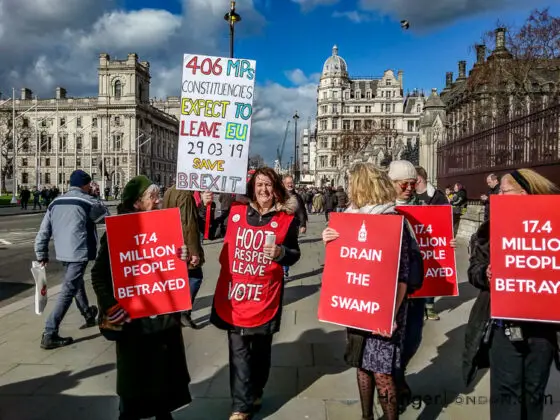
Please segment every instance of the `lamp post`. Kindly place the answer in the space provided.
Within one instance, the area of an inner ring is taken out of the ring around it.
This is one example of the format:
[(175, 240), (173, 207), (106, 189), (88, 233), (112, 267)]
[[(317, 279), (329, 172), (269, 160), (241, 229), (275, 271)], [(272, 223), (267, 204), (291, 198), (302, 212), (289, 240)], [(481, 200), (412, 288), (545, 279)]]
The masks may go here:
[(230, 31), (230, 58), (234, 58), (234, 44), (235, 28), (235, 24), (241, 21), (241, 15), (237, 14), (235, 8), (236, 4), (236, 0), (232, 0), (230, 4), (230, 11), (224, 15), (224, 19), (229, 23)]
[(294, 182), (296, 186), (299, 181), (299, 174), (298, 155), (298, 151), (297, 140), (298, 136), (297, 125), (299, 117), (297, 111), (293, 117), (295, 123), (294, 136)]

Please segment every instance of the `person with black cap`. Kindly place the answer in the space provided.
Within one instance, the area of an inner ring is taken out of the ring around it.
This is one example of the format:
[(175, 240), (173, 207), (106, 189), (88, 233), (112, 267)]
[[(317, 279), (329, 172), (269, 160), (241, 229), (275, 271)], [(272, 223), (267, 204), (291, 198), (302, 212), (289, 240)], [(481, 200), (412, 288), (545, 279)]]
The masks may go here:
[(86, 322), (81, 328), (89, 328), (95, 326), (98, 310), (96, 306), (90, 306), (85, 289), (84, 276), (88, 263), (96, 258), (97, 250), (97, 235), (96, 224), (104, 221), (105, 216), (109, 215), (107, 208), (98, 200), (90, 195), (91, 176), (82, 170), (76, 170), (71, 174), (69, 191), (53, 200), (48, 207), (35, 240), (35, 251), (37, 260), (45, 267), (49, 260), (49, 240), (54, 237), (56, 259), (61, 262), (64, 268), (64, 276), (61, 290), (57, 303), (47, 319), (40, 346), (44, 349), (54, 349), (71, 344), (74, 340), (69, 337), (60, 337), (59, 332), (59, 326), (75, 298), (79, 310)]
[[(100, 328), (102, 332), (106, 330), (120, 331), (119, 336), (114, 338), (116, 342), (117, 392), (120, 398), (119, 409), (120, 413), (119, 420), (136, 420), (153, 417), (157, 420), (173, 420), (172, 412), (192, 402), (189, 387), (190, 380), (181, 327), (181, 313), (173, 313), (131, 320), (129, 315), (114, 297), (114, 293), (107, 237), (107, 233), (100, 239), (100, 250), (92, 270), (92, 284), (96, 294), (101, 314)], [(160, 188), (143, 175), (130, 179), (121, 194), (122, 202), (117, 209), (118, 215), (157, 210), (160, 203)], [(186, 246), (182, 244), (180, 254), (181, 261), (191, 261)]]

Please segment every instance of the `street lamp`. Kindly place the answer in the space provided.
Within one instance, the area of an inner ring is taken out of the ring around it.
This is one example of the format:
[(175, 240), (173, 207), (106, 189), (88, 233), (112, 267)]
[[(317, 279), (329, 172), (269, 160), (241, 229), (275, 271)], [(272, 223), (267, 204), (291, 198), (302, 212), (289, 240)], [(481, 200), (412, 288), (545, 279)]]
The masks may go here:
[(229, 23), (230, 29), (230, 58), (234, 58), (234, 42), (235, 28), (235, 24), (241, 21), (241, 16), (235, 12), (236, 0), (232, 0), (230, 6), (230, 11), (224, 15), (224, 19)]
[(297, 125), (299, 117), (297, 111), (293, 117), (295, 123), (294, 136), (294, 182), (296, 185), (299, 181), (299, 175), (298, 154), (298, 150), (297, 142), (298, 136)]

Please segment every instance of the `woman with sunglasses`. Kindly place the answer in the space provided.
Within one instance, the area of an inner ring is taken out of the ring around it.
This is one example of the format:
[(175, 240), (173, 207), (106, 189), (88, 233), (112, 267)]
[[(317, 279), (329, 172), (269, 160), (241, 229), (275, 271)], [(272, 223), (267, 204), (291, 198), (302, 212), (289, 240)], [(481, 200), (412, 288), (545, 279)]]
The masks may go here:
[[(540, 322), (495, 320), (490, 319), (491, 284), (493, 277), (490, 262), (490, 221), (485, 221), (476, 232), (468, 270), (468, 281), (479, 290), (479, 294), (471, 310), (466, 330), (463, 358), (463, 376), (468, 387), (474, 379), (478, 369), (490, 367), (490, 419), (495, 420), (507, 419), (512, 420), (542, 420), (545, 400), (545, 392), (549, 378), (551, 365), (555, 358), (558, 363), (558, 351), (557, 336), (559, 329), (557, 324)], [(500, 185), (500, 195), (551, 195), (560, 194), (560, 189), (546, 178), (530, 169), (519, 169), (503, 176)], [(514, 339), (511, 331), (519, 331)]]

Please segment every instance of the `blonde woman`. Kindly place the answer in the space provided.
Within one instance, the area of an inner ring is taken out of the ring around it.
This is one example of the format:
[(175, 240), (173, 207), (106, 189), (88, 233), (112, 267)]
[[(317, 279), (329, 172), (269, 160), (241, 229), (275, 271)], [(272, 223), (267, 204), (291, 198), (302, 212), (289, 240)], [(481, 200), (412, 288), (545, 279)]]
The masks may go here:
[[(407, 304), (406, 296), (409, 273), (410, 249), (412, 237), (407, 223), (403, 233), (395, 312), (396, 316), (393, 331), (371, 333), (348, 328), (348, 340), (345, 357), (346, 362), (352, 367), (356, 367), (363, 419), (373, 419), (374, 384), (378, 390), (379, 400), (387, 420), (398, 419), (398, 409), (397, 392), (395, 380), (400, 364)], [(348, 213), (377, 214), (397, 214), (395, 208), (396, 192), (388, 176), (369, 163), (358, 163), (349, 171), (349, 194), (350, 206), (344, 211)], [(331, 228), (326, 228), (323, 232), (323, 239), (326, 244), (338, 238), (338, 232)]]
[[(497, 420), (543, 419), (544, 395), (548, 380), (551, 366), (554, 359), (558, 360), (558, 347), (557, 343), (558, 325), (549, 323), (495, 320), (490, 320), (490, 308), (492, 272), (490, 264), (490, 228), (489, 221), (485, 221), (475, 235), (468, 273), (469, 282), (480, 291), (471, 312), (467, 326), (463, 359), (463, 374), (467, 386), (472, 382), (479, 368), (490, 367), (490, 419)], [(541, 195), (560, 194), (560, 189), (549, 180), (530, 169), (518, 169), (502, 177), (499, 193), (505, 195)], [(521, 328), (522, 341), (511, 341), (506, 334), (513, 328)]]

